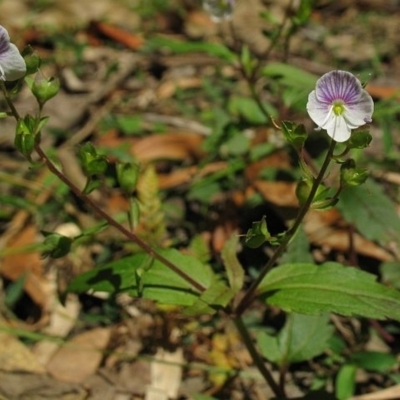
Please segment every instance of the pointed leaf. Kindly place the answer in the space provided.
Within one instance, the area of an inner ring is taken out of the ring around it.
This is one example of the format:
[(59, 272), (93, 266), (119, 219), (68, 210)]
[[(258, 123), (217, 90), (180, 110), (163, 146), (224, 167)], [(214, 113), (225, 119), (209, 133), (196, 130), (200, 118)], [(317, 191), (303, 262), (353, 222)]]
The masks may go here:
[(275, 346), (265, 332), (260, 333), (257, 339), (260, 348), (264, 356), (269, 360), (277, 363), (280, 365), (286, 365), (298, 362), (309, 360), (319, 355), (329, 347), (328, 342), (333, 332), (333, 328), (329, 323), (329, 315), (327, 314), (317, 316), (309, 315), (305, 315), (293, 313), (289, 315), (284, 327), (275, 339)]
[(230, 287), (231, 287), (234, 293), (236, 293), (242, 288), (244, 280), (244, 270), (237, 257), (237, 251), (239, 239), (238, 235), (234, 234), (226, 241), (222, 250), (221, 255), (227, 275)]
[(362, 235), (369, 239), (385, 245), (392, 241), (398, 242), (400, 235), (400, 219), (392, 202), (384, 193), (381, 187), (370, 179), (364, 186), (350, 187), (346, 188), (342, 191), (339, 202), (337, 206), (347, 221), (353, 224)]
[(400, 320), (400, 293), (376, 282), (376, 276), (352, 267), (346, 267), (337, 263), (327, 263), (319, 266), (313, 264), (301, 263), (297, 264), (293, 263), (280, 266), (272, 270), (261, 283), (258, 291), (265, 299), (267, 303), (277, 306), (287, 311), (310, 314), (318, 314), (326, 312), (333, 312), (348, 316), (355, 315), (378, 319), (390, 318)]
[[(159, 261), (144, 253), (140, 253), (108, 264), (81, 275), (74, 279), (67, 289), (73, 292), (84, 292), (89, 290), (104, 291), (112, 293), (127, 292), (134, 297), (142, 297), (158, 301), (160, 303), (187, 306), (193, 305), (200, 295), (191, 285)], [(209, 287), (213, 278), (213, 272), (209, 266), (190, 256), (185, 255), (174, 249), (159, 250), (161, 254), (172, 262), (198, 282), (205, 288)]]

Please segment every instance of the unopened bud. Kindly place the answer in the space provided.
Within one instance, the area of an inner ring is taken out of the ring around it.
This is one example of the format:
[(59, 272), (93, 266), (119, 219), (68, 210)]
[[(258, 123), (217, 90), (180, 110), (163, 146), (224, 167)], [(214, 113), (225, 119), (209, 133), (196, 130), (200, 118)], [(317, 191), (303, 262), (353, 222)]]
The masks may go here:
[(51, 78), (47, 79), (43, 77), (43, 75), (39, 72), (33, 80), (30, 76), (26, 80), (26, 81), (33, 94), (36, 98), (39, 104), (43, 105), (57, 94), (60, 88), (60, 84), (59, 80), (55, 78)]
[(203, 0), (203, 8), (209, 13), (211, 17), (214, 22), (220, 22), (221, 20), (225, 20), (230, 19), (233, 13), (235, 4), (235, 0)]
[(118, 182), (121, 188), (125, 193), (130, 194), (135, 191), (139, 175), (139, 170), (140, 168), (138, 164), (134, 163), (118, 163), (116, 167), (117, 175)]
[(95, 175), (99, 175), (105, 173), (108, 166), (107, 160), (105, 156), (97, 154), (95, 147), (91, 143), (87, 142), (79, 150), (79, 157), (81, 161), (84, 172), (86, 176), (91, 177)]
[(356, 167), (355, 161), (352, 159), (350, 159), (341, 165), (340, 176), (341, 184), (344, 186), (358, 186), (364, 183), (368, 179), (369, 175), (369, 171), (363, 168)]

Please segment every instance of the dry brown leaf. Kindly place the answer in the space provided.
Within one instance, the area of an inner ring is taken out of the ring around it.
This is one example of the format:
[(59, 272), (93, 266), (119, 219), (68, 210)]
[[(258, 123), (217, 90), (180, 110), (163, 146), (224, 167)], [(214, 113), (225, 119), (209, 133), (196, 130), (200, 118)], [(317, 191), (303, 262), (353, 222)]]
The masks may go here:
[(25, 372), (41, 374), (46, 372), (44, 368), (36, 359), (33, 353), (23, 344), (19, 340), (13, 336), (4, 332), (0, 332), (0, 370), (11, 372)]
[[(304, 229), (310, 241), (314, 244), (320, 246), (325, 246), (330, 249), (342, 252), (348, 251), (350, 247), (349, 228), (334, 226), (340, 223), (344, 222), (337, 210), (332, 209), (327, 211), (316, 211), (312, 210), (308, 212), (304, 220)], [(353, 245), (357, 253), (367, 256), (375, 258), (382, 261), (389, 261), (394, 258), (389, 252), (373, 243), (357, 233), (353, 234)]]
[(377, 392), (363, 395), (351, 397), (350, 400), (396, 400), (400, 398), (400, 384), (395, 385), (389, 388), (378, 391)]
[(161, 348), (158, 348), (154, 361), (151, 362), (151, 383), (146, 391), (146, 400), (158, 400), (172, 398), (177, 398), (182, 378), (182, 368), (180, 365), (184, 363), (183, 350), (180, 348), (173, 352), (169, 352)]
[(265, 158), (251, 164), (246, 167), (245, 173), (247, 179), (251, 182), (260, 178), (260, 174), (264, 169), (273, 168), (277, 168), (286, 169), (290, 167), (290, 161), (287, 152), (282, 151), (278, 151)]
[(203, 138), (199, 135), (188, 132), (171, 132), (160, 135), (151, 135), (133, 143), (131, 151), (134, 156), (139, 160), (143, 162), (148, 161), (152, 161), (161, 159), (176, 160), (182, 160), (194, 158), (200, 158), (204, 153), (201, 148)]
[(197, 88), (201, 87), (202, 83), (202, 79), (197, 77), (182, 77), (180, 78), (166, 81), (161, 84), (158, 88), (156, 92), (157, 97), (159, 100), (166, 99), (172, 97), (175, 93), (177, 89), (190, 89)]
[[(43, 309), (46, 309), (47, 300), (43, 287), (45, 281), (43, 277), (43, 261), (40, 254), (36, 252), (29, 253), (24, 253), (5, 255), (1, 261), (0, 268), (0, 274), (13, 282), (26, 273), (25, 291), (36, 304)], [(34, 225), (29, 225), (9, 240), (4, 249), (16, 249), (20, 247), (32, 245), (37, 243), (39, 233)]]
[(291, 182), (273, 181), (257, 180), (253, 182), (254, 187), (261, 193), (266, 200), (276, 205), (284, 207), (298, 207), (298, 201), (295, 194), (295, 190), (296, 184)]
[(100, 364), (103, 357), (103, 351), (106, 347), (109, 341), (111, 334), (111, 328), (97, 328), (85, 332), (76, 336), (62, 347), (51, 359), (46, 367), (48, 372), (54, 377), (59, 380), (67, 382), (74, 382), (76, 383), (83, 382), (86, 378), (95, 373)]
[(366, 89), (371, 96), (379, 99), (383, 99), (392, 98), (394, 97), (398, 99), (400, 96), (400, 89), (395, 87), (389, 86), (382, 86), (373, 84), (369, 84), (366, 88)]
[[(75, 325), (81, 306), (76, 295), (69, 294), (66, 299), (64, 306), (59, 303), (56, 297), (56, 293), (51, 294), (53, 304), (49, 313), (49, 323), (42, 331), (44, 334), (62, 338), (66, 337), (68, 333), (72, 330)], [(35, 345), (32, 350), (40, 364), (45, 366), (60, 347), (58, 342), (42, 340)]]
[(224, 170), (227, 166), (226, 162), (221, 161), (208, 164), (200, 169), (198, 166), (192, 166), (175, 170), (168, 174), (159, 174), (159, 184), (160, 188), (165, 189), (178, 186), (182, 184), (190, 183), (194, 179), (198, 179), (206, 176), (213, 173)]
[(137, 50), (142, 47), (144, 42), (143, 38), (128, 31), (120, 28), (115, 25), (106, 22), (94, 21), (92, 25), (95, 29), (103, 35), (115, 41), (116, 42), (121, 44), (128, 48), (133, 50)]

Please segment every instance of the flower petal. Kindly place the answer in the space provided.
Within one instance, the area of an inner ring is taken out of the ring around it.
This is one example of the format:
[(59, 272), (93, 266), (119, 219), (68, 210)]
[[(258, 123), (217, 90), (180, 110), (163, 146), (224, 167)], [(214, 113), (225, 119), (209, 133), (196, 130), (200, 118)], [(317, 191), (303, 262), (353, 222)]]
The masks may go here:
[(317, 81), (316, 88), (316, 96), (319, 101), (324, 102), (331, 103), (334, 101), (341, 100), (346, 103), (350, 103), (357, 102), (362, 90), (361, 84), (355, 76), (346, 71), (335, 70), (325, 74)]
[(351, 134), (351, 128), (346, 122), (345, 118), (342, 116), (337, 116), (332, 113), (332, 116), (324, 127), (331, 138), (337, 142), (345, 142), (350, 138)]
[[(21, 78), (25, 75), (26, 71), (26, 66), (25, 62), (18, 49), (14, 44), (10, 43), (9, 42), (8, 49), (0, 53), (0, 66), (2, 70), (3, 78), (7, 81), (13, 81)], [(0, 36), (1, 38), (1, 31)]]
[(4, 27), (0, 25), (0, 53), (2, 53), (8, 50), (10, 39), (8, 32)]
[(323, 103), (319, 102), (316, 96), (316, 92), (314, 89), (309, 95), (307, 104), (306, 108), (309, 115), (312, 120), (320, 127), (324, 125), (327, 118), (331, 110), (331, 105), (327, 103)]
[(345, 118), (348, 123), (353, 126), (353, 129), (363, 125), (366, 123), (371, 122), (374, 109), (374, 104), (372, 99), (370, 95), (364, 90), (363, 90), (359, 99), (356, 104), (350, 104), (346, 107)]

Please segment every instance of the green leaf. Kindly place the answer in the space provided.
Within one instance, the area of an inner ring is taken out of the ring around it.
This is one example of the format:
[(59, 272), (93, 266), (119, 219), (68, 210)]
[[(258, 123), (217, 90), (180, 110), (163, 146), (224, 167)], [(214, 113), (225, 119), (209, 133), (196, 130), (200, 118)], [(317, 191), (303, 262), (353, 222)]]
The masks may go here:
[(371, 240), (376, 241), (381, 244), (386, 245), (391, 241), (398, 242), (400, 235), (400, 220), (393, 203), (385, 194), (380, 185), (370, 180), (366, 185), (346, 188), (342, 191), (339, 202), (337, 206), (347, 221), (353, 224), (362, 235)]
[[(251, 124), (255, 124), (259, 125), (264, 124), (269, 120), (265, 115), (260, 109), (259, 105), (253, 99), (244, 97), (234, 96), (229, 100), (228, 107), (230, 113), (244, 119)], [(274, 110), (270, 110), (270, 114), (274, 114)]]
[(242, 288), (244, 280), (244, 270), (237, 257), (237, 251), (239, 240), (239, 235), (233, 234), (225, 243), (221, 253), (221, 255), (227, 275), (230, 286), (234, 293), (238, 293), (241, 288)]
[(213, 313), (213, 309), (209, 306), (211, 305), (215, 308), (220, 308), (226, 306), (232, 298), (235, 293), (221, 281), (218, 277), (214, 276), (215, 280), (206, 291), (204, 291), (195, 303), (191, 306), (184, 310), (185, 315), (193, 315), (208, 314)]
[(263, 331), (258, 335), (257, 340), (262, 353), (267, 359), (280, 365), (286, 365), (298, 362), (309, 360), (319, 355), (326, 350), (329, 346), (328, 342), (333, 332), (333, 328), (329, 323), (329, 315), (327, 314), (316, 316), (310, 315), (294, 314), (289, 314), (285, 325), (277, 337), (272, 337)]
[(310, 251), (310, 244), (306, 235), (301, 225), (292, 239), (286, 251), (282, 257), (280, 262), (283, 264), (299, 262), (311, 263), (313, 262), (313, 258)]
[(147, 50), (151, 52), (162, 49), (167, 49), (176, 54), (184, 54), (196, 52), (205, 53), (211, 56), (213, 56), (229, 62), (232, 62), (236, 60), (236, 55), (225, 46), (223, 44), (206, 42), (192, 42), (175, 40), (159, 36), (157, 37), (149, 38), (146, 42), (145, 52)]
[[(154, 300), (160, 303), (187, 306), (191, 306), (196, 302), (200, 295), (188, 282), (159, 261), (144, 253), (140, 253), (111, 263), (95, 269), (79, 276), (73, 280), (69, 286), (67, 291), (78, 292), (84, 292), (89, 290), (110, 292), (111, 293), (127, 292), (134, 297), (142, 297)], [(159, 250), (159, 253), (175, 264), (184, 272), (204, 287), (209, 288), (213, 279), (213, 272), (209, 266), (190, 256), (185, 255), (174, 249)], [(218, 305), (219, 301), (226, 301), (214, 295), (213, 301)]]
[(326, 263), (320, 266), (304, 263), (293, 263), (280, 266), (274, 269), (264, 278), (259, 287), (258, 294), (262, 295), (267, 303), (281, 308), (286, 311), (310, 314), (318, 314), (326, 312), (333, 312), (348, 316), (355, 315), (377, 319), (390, 318), (400, 320), (400, 293), (376, 282), (376, 276), (352, 267), (346, 267), (337, 263)]
[(288, 64), (275, 62), (269, 64), (262, 70), (262, 74), (268, 77), (273, 78), (279, 78), (281, 82), (286, 86), (294, 88), (302, 89), (305, 91), (309, 92), (313, 90), (315, 86), (317, 80), (316, 76), (305, 71), (297, 67)]
[(270, 63), (262, 70), (262, 74), (284, 87), (284, 91), (280, 90), (280, 95), (287, 106), (297, 106), (295, 108), (304, 110), (308, 95), (315, 87), (317, 77), (301, 69), (291, 65), (282, 63)]
[(353, 363), (359, 367), (369, 371), (373, 371), (381, 373), (385, 373), (388, 372), (397, 365), (397, 361), (396, 356), (392, 354), (373, 351), (364, 351), (353, 354), (350, 359)]
[(353, 396), (355, 389), (355, 378), (357, 367), (351, 364), (347, 364), (342, 366), (337, 375), (336, 380), (336, 396), (338, 400), (346, 400)]
[(383, 282), (384, 282), (393, 286), (397, 289), (400, 289), (400, 262), (396, 261), (391, 261), (393, 262), (386, 262), (380, 265), (380, 274), (381, 272)]

